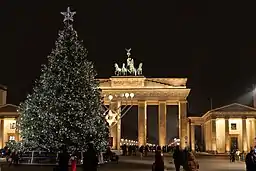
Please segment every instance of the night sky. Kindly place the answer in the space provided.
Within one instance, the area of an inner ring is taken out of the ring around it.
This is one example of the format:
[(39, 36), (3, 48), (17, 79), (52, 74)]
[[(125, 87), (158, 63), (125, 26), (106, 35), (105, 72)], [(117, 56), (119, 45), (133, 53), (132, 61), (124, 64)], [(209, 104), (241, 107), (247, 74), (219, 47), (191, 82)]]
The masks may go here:
[(19, 104), (31, 90), (34, 82), (39, 76), (41, 64), (47, 63), (46, 57), (53, 50), (58, 31), (63, 28), (63, 16), (59, 14), (69, 6), (77, 12), (75, 18), (74, 27), (78, 32), (80, 38), (89, 52), (89, 60), (93, 61), (98, 72), (98, 76), (105, 78), (113, 75), (115, 62), (121, 63), (126, 61), (125, 48), (132, 47), (132, 56), (135, 60), (135, 64), (144, 63), (143, 70), (145, 77), (188, 77), (188, 87), (192, 89), (189, 98), (189, 113), (199, 115), (210, 109), (209, 97), (213, 99), (213, 108), (236, 102), (251, 104), (249, 92), (256, 79), (255, 65), (256, 61), (256, 23), (255, 5), (240, 1), (205, 1), (186, 2), (172, 1), (125, 0), (89, 1), (83, 1), (68, 3), (63, 0), (61, 4), (53, 1), (15, 1), (2, 0), (0, 4), (1, 25), (0, 30), (0, 38), (1, 42), (0, 51), (0, 83), (8, 86), (8, 103)]

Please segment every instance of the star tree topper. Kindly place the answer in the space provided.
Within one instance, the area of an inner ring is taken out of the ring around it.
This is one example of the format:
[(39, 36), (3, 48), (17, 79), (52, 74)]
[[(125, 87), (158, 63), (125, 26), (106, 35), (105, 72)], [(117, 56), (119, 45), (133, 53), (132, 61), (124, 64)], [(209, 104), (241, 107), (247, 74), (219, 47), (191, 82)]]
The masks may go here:
[(73, 17), (76, 13), (77, 12), (72, 12), (70, 11), (70, 7), (68, 7), (67, 10), (67, 12), (61, 12), (61, 13), (64, 17), (64, 18), (63, 22), (68, 21), (72, 21), (73, 23), (73, 20), (74, 22)]

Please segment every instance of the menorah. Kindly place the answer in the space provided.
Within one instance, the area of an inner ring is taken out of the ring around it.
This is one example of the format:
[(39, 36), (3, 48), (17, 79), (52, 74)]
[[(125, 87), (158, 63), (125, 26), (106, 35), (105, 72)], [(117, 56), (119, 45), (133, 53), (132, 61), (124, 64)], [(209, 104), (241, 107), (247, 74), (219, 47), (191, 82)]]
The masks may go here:
[(123, 93), (119, 95), (118, 94), (112, 95), (108, 95), (108, 98), (110, 102), (110, 106), (111, 105), (111, 102), (115, 101), (115, 100), (120, 102), (121, 103), (114, 112), (113, 109), (109, 106), (107, 106), (104, 104), (105, 111), (104, 113), (106, 120), (108, 123), (110, 127), (110, 128), (115, 126), (118, 122), (118, 121), (122, 119), (132, 107), (133, 105), (132, 100), (133, 102), (133, 97), (136, 95), (133, 93)]

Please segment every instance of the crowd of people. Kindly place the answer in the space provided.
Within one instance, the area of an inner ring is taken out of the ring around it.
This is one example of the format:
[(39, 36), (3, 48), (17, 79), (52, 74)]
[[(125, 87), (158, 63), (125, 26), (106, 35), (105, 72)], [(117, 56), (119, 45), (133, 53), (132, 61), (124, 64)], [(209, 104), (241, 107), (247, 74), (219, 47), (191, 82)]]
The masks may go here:
[[(163, 157), (164, 157), (163, 153), (168, 152), (173, 152), (173, 157), (174, 165), (177, 171), (179, 171), (181, 167), (186, 171), (199, 171), (199, 164), (195, 157), (193, 153), (186, 148), (182, 149), (178, 146), (173, 147), (147, 146), (142, 146), (140, 147), (136, 146), (132, 146), (122, 145), (121, 148), (123, 152), (122, 156), (134, 156), (138, 153), (140, 154), (140, 158), (147, 157), (148, 152), (155, 152), (155, 160), (152, 166), (152, 171), (164, 171), (166, 170)], [(233, 150), (230, 154), (230, 162), (241, 161), (245, 161), (247, 171), (256, 171), (256, 145), (250, 152), (246, 154), (245, 152), (240, 153), (238, 150)], [(76, 171), (76, 165), (78, 160), (76, 152), (70, 155), (64, 145), (60, 150), (57, 158), (58, 164), (56, 170), (64, 171), (68, 171), (69, 165), (71, 162), (71, 170)], [(83, 153), (82, 166), (84, 170), (97, 171), (98, 166), (99, 162), (99, 155), (94, 148), (94, 144), (90, 143), (88, 145), (87, 151)], [(5, 157), (10, 167), (12, 164), (16, 165), (19, 163), (20, 153), (16, 151), (12, 151), (6, 147), (1, 151), (2, 157)], [(106, 161), (117, 161), (118, 163), (119, 156), (112, 152), (110, 146), (102, 157)]]
[[(92, 143), (89, 143), (88, 146), (87, 151), (83, 153), (83, 162), (82, 166), (84, 171), (90, 170), (91, 171), (97, 171), (98, 163), (99, 162), (97, 153)], [(61, 151), (58, 156), (58, 168), (57, 166), (56, 170), (64, 171), (68, 171), (69, 169), (69, 163), (71, 159), (71, 169), (72, 171), (76, 171), (76, 160), (75, 155), (74, 153), (71, 157), (70, 155), (65, 147), (64, 146), (61, 150)]]
[(190, 152), (186, 149), (182, 150), (179, 146), (171, 147), (166, 146), (162, 147), (158, 146), (139, 146), (141, 147), (136, 146), (132, 146), (122, 145), (121, 148), (123, 152), (123, 156), (130, 156), (134, 155), (135, 157), (136, 153), (140, 153), (140, 158), (147, 157), (149, 151), (150, 153), (154, 152), (155, 154), (155, 160), (152, 166), (152, 171), (162, 171), (166, 170), (166, 168), (164, 162), (164, 157), (163, 153), (165, 153), (172, 152), (173, 154), (174, 164), (177, 171), (180, 171), (180, 168), (183, 167), (183, 170), (188, 171), (198, 171), (199, 167), (199, 164), (196, 159), (192, 152)]

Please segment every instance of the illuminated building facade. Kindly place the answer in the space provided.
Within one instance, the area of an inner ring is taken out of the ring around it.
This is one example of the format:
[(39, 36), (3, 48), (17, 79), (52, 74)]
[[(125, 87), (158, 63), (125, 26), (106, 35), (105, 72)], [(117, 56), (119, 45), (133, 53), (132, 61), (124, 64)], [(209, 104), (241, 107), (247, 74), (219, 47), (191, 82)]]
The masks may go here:
[(204, 144), (205, 151), (211, 152), (224, 153), (229, 152), (234, 149), (237, 149), (242, 152), (243, 151), (248, 152), (252, 146), (254, 148), (254, 140), (256, 136), (256, 108), (251, 107), (236, 103), (234, 103), (229, 105), (218, 108), (211, 110), (206, 113), (201, 117), (189, 117), (189, 123), (188, 121), (190, 132), (190, 144), (193, 151), (195, 150), (195, 125), (201, 126), (201, 130), (202, 137)]
[(10, 104), (6, 104), (7, 92), (7, 88), (4, 86), (0, 85), (0, 148), (3, 148), (8, 141), (10, 140), (14, 140), (19, 141), (20, 138), (18, 132), (16, 128), (16, 119), (18, 116), (17, 110), (17, 106)]

